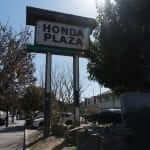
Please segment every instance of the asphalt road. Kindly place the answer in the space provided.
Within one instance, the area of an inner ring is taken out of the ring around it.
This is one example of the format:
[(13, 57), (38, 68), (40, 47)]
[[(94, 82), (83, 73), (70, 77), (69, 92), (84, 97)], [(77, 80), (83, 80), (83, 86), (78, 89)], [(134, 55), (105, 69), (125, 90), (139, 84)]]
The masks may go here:
[(8, 128), (7, 129), (3, 127), (0, 127), (0, 150), (22, 150), (23, 146), (24, 130), (24, 126), (23, 128), (24, 122), (25, 121), (16, 121), (16, 124), (13, 124)]

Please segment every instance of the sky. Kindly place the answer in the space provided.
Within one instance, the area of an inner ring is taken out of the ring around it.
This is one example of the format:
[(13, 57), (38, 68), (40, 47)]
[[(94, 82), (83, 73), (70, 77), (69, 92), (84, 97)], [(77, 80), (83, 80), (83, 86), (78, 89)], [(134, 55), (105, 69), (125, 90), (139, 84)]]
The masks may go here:
[[(5, 23), (3, 24), (7, 23), (12, 26), (15, 31), (19, 31), (25, 27), (26, 21), (26, 6), (31, 6), (44, 9), (52, 10), (60, 12), (72, 14), (80, 16), (95, 18), (96, 18), (97, 14), (95, 2), (95, 0), (1, 0), (0, 11), (0, 22)], [(87, 63), (88, 62), (86, 59), (80, 58), (80, 79), (81, 83), (85, 90), (83, 94), (82, 93), (81, 98), (88, 97), (99, 94), (100, 92), (100, 85), (95, 82), (88, 80)], [(60, 70), (69, 66), (69, 68), (72, 68), (72, 57), (54, 56), (53, 57), (53, 62), (52, 60), (53, 65), (53, 69), (56, 69), (61, 72), (63, 70)], [(45, 62), (45, 55), (43, 54), (35, 54), (35, 57), (34, 61), (36, 69), (36, 71), (35, 75), (39, 81), (40, 77), (39, 72), (41, 72), (41, 68), (42, 68), (44, 72)], [(103, 88), (101, 92), (108, 90), (108, 89)]]

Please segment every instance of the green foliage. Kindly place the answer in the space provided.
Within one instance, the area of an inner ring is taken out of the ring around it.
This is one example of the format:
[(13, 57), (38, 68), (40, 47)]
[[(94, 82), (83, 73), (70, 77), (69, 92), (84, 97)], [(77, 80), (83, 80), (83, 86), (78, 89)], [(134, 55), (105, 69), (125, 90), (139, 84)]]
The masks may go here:
[(125, 115), (125, 119), (128, 126), (128, 127), (132, 129), (134, 134), (133, 135), (133, 139), (132, 141), (134, 145), (135, 145), (137, 150), (140, 149), (144, 149), (142, 150), (149, 149), (150, 149), (149, 145), (150, 131), (150, 107), (147, 107), (139, 109), (135, 109), (128, 111)]
[[(150, 134), (150, 130), (148, 130), (150, 125), (150, 107), (143, 107), (145, 108), (137, 109), (129, 110), (125, 115), (125, 119), (127, 123), (128, 126), (136, 131), (140, 132), (144, 134)], [(147, 132), (144, 132), (145, 131)]]
[(44, 89), (43, 89), (39, 87), (31, 86), (32, 87), (28, 87), (24, 96), (20, 101), (22, 110), (23, 110), (27, 118), (28, 117), (32, 117), (32, 114), (33, 116), (35, 112), (40, 111), (40, 112), (43, 111), (44, 99)]
[(89, 55), (89, 59), (88, 70), (90, 74), (90, 78), (98, 81), (98, 82), (106, 87), (110, 88), (116, 92), (122, 93), (128, 91), (144, 91), (150, 89), (150, 83), (149, 79), (150, 71), (148, 67), (149, 63), (149, 51), (150, 45), (149, 47), (150, 37), (150, 23), (149, 19), (150, 9), (150, 1), (146, 0), (115, 0), (115, 3), (111, 3), (110, 0), (107, 0), (104, 8), (98, 8), (98, 12), (97, 21), (98, 25), (94, 33), (95, 41), (91, 45), (91, 52)]
[(56, 125), (52, 126), (52, 131), (55, 136), (60, 137), (64, 136), (67, 128), (65, 126), (61, 125), (58, 125), (54, 124)]
[[(45, 96), (44, 91), (45, 89), (40, 87), (32, 86), (31, 86), (27, 88), (25, 94), (23, 98), (19, 101), (21, 106), (21, 110), (23, 110), (25, 114), (25, 117), (30, 119), (32, 120), (36, 113), (39, 112), (43, 112), (44, 110), (44, 100)], [(58, 112), (61, 112), (62, 103), (60, 101), (56, 100), (56, 98), (52, 92), (51, 97), (51, 111), (52, 115), (51, 122), (52, 120), (52, 125), (54, 125), (54, 126), (58, 124), (60, 119), (60, 113)]]
[(31, 32), (27, 27), (23, 30), (19, 32), (15, 32), (12, 28), (7, 25), (5, 25), (0, 22), (0, 105), (2, 105), (3, 109), (10, 109), (18, 107), (18, 102), (17, 100), (24, 95), (25, 88), (31, 85), (35, 82), (35, 77), (33, 76), (35, 69), (32, 61), (34, 56), (30, 54), (25, 51), (25, 45), (30, 42)]

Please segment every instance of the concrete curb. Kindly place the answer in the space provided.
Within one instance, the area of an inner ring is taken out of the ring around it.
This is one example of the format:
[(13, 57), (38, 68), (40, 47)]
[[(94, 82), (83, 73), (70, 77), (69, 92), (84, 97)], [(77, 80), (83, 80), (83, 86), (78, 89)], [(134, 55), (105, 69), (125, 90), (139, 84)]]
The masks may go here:
[(41, 133), (37, 130), (34, 130), (26, 129), (25, 136), (26, 134), (26, 141), (25, 139), (26, 143), (25, 141), (26, 147), (26, 149), (24, 150), (29, 150), (31, 149), (26, 146), (28, 146), (35, 142), (37, 140), (42, 137)]
[(26, 134), (25, 139), (25, 150), (29, 150), (31, 149), (26, 147), (30, 144), (28, 143), (30, 143), (28, 138), (29, 136), (28, 130), (26, 128), (25, 131), (25, 136)]

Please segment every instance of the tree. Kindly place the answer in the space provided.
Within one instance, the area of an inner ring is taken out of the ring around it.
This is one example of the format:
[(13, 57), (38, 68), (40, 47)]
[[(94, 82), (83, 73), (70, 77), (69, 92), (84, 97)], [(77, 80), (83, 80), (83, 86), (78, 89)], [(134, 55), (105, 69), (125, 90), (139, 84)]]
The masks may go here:
[(97, 26), (94, 33), (95, 40), (91, 45), (91, 52), (89, 55), (89, 59), (88, 70), (90, 74), (90, 78), (98, 81), (98, 82), (106, 87), (110, 88), (116, 92), (120, 93), (130, 91), (145, 91), (150, 90), (150, 71), (149, 64), (150, 66), (149, 58), (150, 54), (149, 51), (150, 45), (149, 47), (150, 35), (150, 23), (149, 19), (150, 9), (150, 1), (146, 0), (114, 0), (113, 3), (109, 0), (106, 0), (105, 4), (103, 8), (98, 7)]
[(34, 115), (37, 111), (41, 112), (43, 111), (44, 99), (44, 89), (39, 87), (33, 86), (31, 86), (27, 88), (24, 96), (22, 99), (20, 99), (21, 110), (23, 110), (25, 114), (26, 118), (34, 116)]
[[(7, 25), (2, 25), (4, 24), (0, 23), (0, 103), (2, 103), (5, 108), (6, 111), (10, 110), (10, 106), (12, 109), (15, 104), (16, 107), (16, 100), (24, 95), (25, 89), (29, 86), (33, 84), (35, 80), (35, 77), (33, 76), (35, 69), (32, 61), (34, 56), (26, 52), (25, 47), (26, 44), (30, 42), (31, 33), (29, 29), (27, 28), (18, 33), (14, 32), (12, 28)], [(7, 114), (7, 119), (8, 117), (8, 112)]]
[(59, 100), (63, 102), (63, 103), (67, 103), (69, 104), (73, 103), (73, 77), (71, 71), (71, 69), (69, 68), (65, 69), (67, 68), (64, 68), (64, 71), (59, 71), (53, 70), (52, 75), (52, 89), (54, 93), (54, 94), (57, 98)]
[[(73, 75), (72, 70), (68, 67), (65, 68), (65, 67), (64, 66), (63, 71), (59, 71), (58, 69), (53, 69), (52, 74), (52, 91), (58, 102), (59, 101), (60, 101), (61, 107), (61, 111), (69, 111), (73, 110)], [(40, 86), (43, 87), (44, 83), (44, 72), (42, 68), (42, 66), (39, 71), (40, 77)], [(82, 83), (80, 83), (80, 96), (84, 90), (84, 89), (82, 85)], [(55, 66), (54, 68), (58, 68), (58, 65), (57, 67)]]

